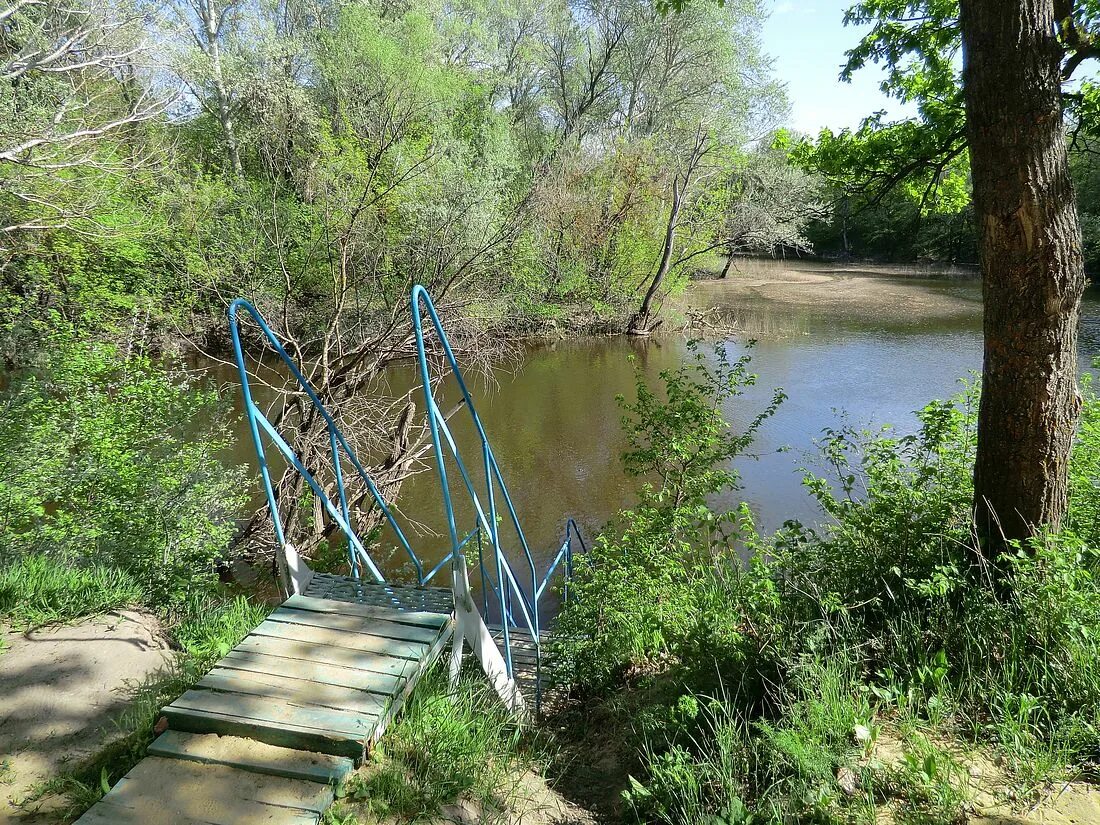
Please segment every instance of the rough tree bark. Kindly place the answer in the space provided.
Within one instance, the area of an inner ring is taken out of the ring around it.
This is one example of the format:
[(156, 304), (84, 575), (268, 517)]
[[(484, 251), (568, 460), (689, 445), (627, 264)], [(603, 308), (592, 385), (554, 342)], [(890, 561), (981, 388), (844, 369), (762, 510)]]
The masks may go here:
[(994, 558), (1012, 539), (1026, 539), (1040, 526), (1059, 527), (1067, 508), (1068, 462), (1080, 406), (1077, 384), (1077, 327), (1084, 280), (1080, 231), (1068, 166), (1062, 115), (1060, 61), (1064, 53), (1057, 39), (1053, 0), (962, 0), (960, 21), (964, 47), (964, 90), (983, 283), (985, 344), (975, 472), (975, 524), (987, 557)]

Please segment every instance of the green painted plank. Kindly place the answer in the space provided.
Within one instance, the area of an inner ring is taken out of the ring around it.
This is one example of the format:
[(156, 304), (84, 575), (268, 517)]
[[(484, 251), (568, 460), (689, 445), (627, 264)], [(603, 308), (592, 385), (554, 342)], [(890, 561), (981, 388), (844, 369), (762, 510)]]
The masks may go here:
[(268, 697), (297, 703), (377, 716), (383, 712), (387, 703), (386, 698), (373, 693), (304, 680), (272, 673), (260, 674), (215, 667), (197, 684), (199, 688)]
[(222, 765), (250, 772), (333, 785), (341, 784), (354, 769), (354, 762), (349, 758), (277, 747), (242, 738), (209, 734), (191, 734), (168, 729), (147, 748), (150, 755), (196, 762), (201, 764)]
[(241, 694), (202, 690), (189, 690), (173, 702), (169, 707), (180, 711), (189, 710), (218, 713), (251, 720), (291, 724), (299, 727), (340, 733), (351, 736), (368, 737), (374, 728), (378, 717), (374, 715), (352, 713)]
[(151, 792), (141, 802), (126, 806), (115, 804), (109, 796), (98, 803), (73, 825), (241, 825), (245, 823), (252, 825), (318, 825), (321, 814), (308, 810), (290, 808), (253, 801), (227, 800), (219, 803), (220, 810), (203, 819), (193, 818), (182, 813), (188, 806), (169, 797), (167, 803), (161, 794)]
[(275, 723), (252, 719), (244, 719), (231, 715), (187, 709), (178, 709), (168, 706), (162, 712), (169, 722), (171, 729), (195, 733), (215, 733), (220, 735), (247, 738), (270, 745), (348, 757), (359, 761), (364, 756), (364, 742), (357, 736), (300, 727), (286, 723)]
[(266, 654), (373, 672), (396, 676), (403, 676), (415, 671), (417, 661), (360, 651), (349, 648), (314, 644), (275, 637), (250, 635), (236, 646), (235, 651)]
[(268, 616), (268, 620), (372, 635), (378, 637), (431, 644), (438, 637), (439, 629), (405, 624), (389, 620), (373, 619), (335, 614), (320, 613), (281, 607)]
[(399, 610), (393, 607), (383, 607), (298, 595), (294, 595), (285, 601), (282, 606), (295, 609), (352, 616), (363, 618), (378, 618), (408, 624), (430, 627), (441, 627), (449, 618), (448, 614), (430, 611)]
[[(153, 801), (138, 808), (127, 807), (116, 805), (104, 799), (92, 807), (77, 820), (73, 825), (218, 825), (210, 819), (200, 820), (182, 817), (178, 812), (166, 810)], [(317, 817), (309, 813), (294, 825), (315, 825)]]
[(157, 806), (190, 818), (221, 823), (284, 821), (279, 819), (266, 819), (279, 810), (319, 816), (333, 802), (334, 790), (326, 784), (256, 774), (218, 765), (204, 765), (192, 762), (158, 757), (146, 757), (118, 782), (105, 799), (111, 804), (131, 808)]
[(220, 668), (263, 674), (282, 673), (307, 681), (366, 691), (385, 696), (395, 693), (405, 681), (404, 677), (384, 674), (354, 668), (323, 664), (313, 661), (239, 650), (233, 650), (216, 665)]
[(250, 637), (258, 636), (284, 639), (318, 645), (333, 646), (368, 653), (374, 653), (401, 659), (419, 660), (427, 648), (426, 644), (405, 642), (393, 639), (388, 639), (357, 633), (297, 624), (287, 624), (267, 619), (250, 633)]

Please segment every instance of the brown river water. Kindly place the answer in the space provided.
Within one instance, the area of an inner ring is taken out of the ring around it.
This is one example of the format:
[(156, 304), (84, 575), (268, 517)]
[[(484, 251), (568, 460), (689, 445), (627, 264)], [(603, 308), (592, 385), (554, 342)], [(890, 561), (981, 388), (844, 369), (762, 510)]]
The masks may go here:
[[(744, 485), (714, 503), (722, 507), (748, 501), (762, 529), (773, 530), (789, 518), (817, 524), (822, 517), (801, 485), (802, 467), (820, 468), (815, 446), (824, 428), (845, 424), (876, 427), (889, 424), (901, 435), (916, 428), (913, 412), (932, 399), (950, 397), (960, 390), (960, 381), (981, 368), (981, 284), (956, 272), (916, 267), (846, 266), (800, 261), (744, 261), (731, 279), (694, 283), (683, 300), (698, 307), (719, 306), (735, 319), (740, 332), (720, 344), (735, 358), (753, 338), (752, 367), (759, 382), (723, 410), (734, 428), (749, 420), (781, 386), (789, 397), (763, 426), (752, 453), (734, 462)], [(493, 371), (492, 380), (473, 379), (471, 388), (539, 569), (544, 569), (560, 544), (565, 519), (574, 517), (589, 538), (618, 510), (633, 504), (637, 481), (624, 476), (619, 459), (624, 447), (616, 395), (633, 393), (635, 363), (649, 376), (683, 363), (687, 353), (684, 339), (671, 335), (644, 340), (621, 337), (591, 337), (526, 346), (517, 361)], [(434, 471), (416, 476), (403, 486), (398, 504), (402, 513), (421, 524), (413, 543), (428, 565), (443, 556), (447, 542), (438, 484)], [(1081, 332), (1081, 369), (1100, 353), (1100, 292), (1090, 291), (1085, 300)], [(455, 437), (471, 464), (479, 453), (471, 426), (455, 424)], [(251, 444), (243, 421), (233, 458), (254, 466)], [(235, 381), (233, 371), (212, 363), (207, 368), (219, 382)], [(412, 380), (410, 375), (394, 377), (398, 386)], [(467, 530), (474, 521), (466, 507)]]

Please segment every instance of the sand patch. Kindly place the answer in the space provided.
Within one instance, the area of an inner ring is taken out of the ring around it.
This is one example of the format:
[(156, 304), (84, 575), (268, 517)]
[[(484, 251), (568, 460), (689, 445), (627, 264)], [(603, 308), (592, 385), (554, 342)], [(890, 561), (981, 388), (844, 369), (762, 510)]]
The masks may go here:
[(120, 735), (111, 720), (128, 705), (128, 687), (170, 664), (172, 656), (157, 620), (146, 614), (122, 610), (119, 614), (95, 618), (76, 625), (42, 628), (24, 632), (2, 630), (7, 649), (0, 656), (0, 762), (6, 763), (0, 786), (0, 823), (51, 821), (47, 814), (36, 818), (15, 806), (37, 784), (81, 763)]

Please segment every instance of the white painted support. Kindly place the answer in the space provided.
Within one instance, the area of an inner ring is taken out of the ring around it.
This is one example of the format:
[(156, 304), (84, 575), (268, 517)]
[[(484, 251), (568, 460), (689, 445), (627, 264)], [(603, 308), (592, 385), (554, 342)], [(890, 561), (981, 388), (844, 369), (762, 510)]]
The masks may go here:
[(518, 714), (526, 713), (526, 702), (514, 680), (508, 677), (506, 663), (475, 605), (472, 596), (464, 557), (459, 556), (452, 566), (452, 582), (455, 607), (456, 625), (449, 667), (449, 674), (452, 686), (458, 680), (463, 644), (468, 644), (494, 689), (508, 708)]
[(277, 554), (279, 565), (279, 572), (286, 597), (303, 594), (307, 588), (313, 576), (313, 572), (299, 555), (291, 543), (287, 542)]

